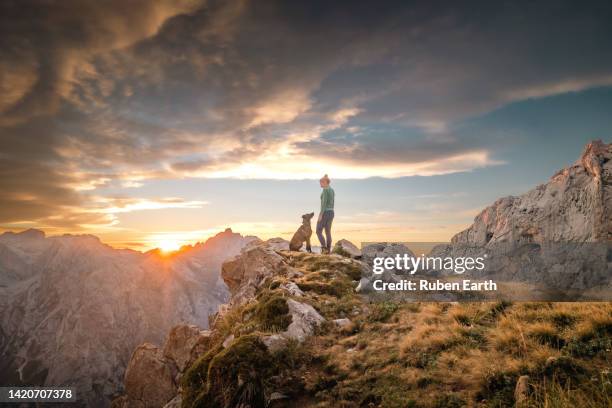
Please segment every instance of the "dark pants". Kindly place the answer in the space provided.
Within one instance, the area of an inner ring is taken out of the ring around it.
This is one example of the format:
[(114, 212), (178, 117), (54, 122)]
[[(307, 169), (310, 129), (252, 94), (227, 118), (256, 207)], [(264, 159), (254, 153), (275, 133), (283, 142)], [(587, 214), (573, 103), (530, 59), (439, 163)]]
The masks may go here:
[[(332, 240), (331, 235), (331, 229), (332, 223), (334, 216), (334, 210), (327, 210), (323, 212), (321, 220), (317, 222), (316, 231), (319, 240), (322, 248), (326, 248), (331, 251), (331, 244)], [(325, 234), (327, 239), (324, 238), (322, 233), (325, 229)]]

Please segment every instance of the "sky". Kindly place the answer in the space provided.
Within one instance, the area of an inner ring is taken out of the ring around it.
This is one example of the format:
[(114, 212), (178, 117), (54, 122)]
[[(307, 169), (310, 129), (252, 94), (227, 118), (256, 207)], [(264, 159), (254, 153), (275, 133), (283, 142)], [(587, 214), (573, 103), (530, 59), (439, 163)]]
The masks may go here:
[(446, 241), (470, 224), (476, 214), (499, 197), (528, 191), (577, 159), (586, 143), (596, 139), (612, 141), (612, 7), (609, 2), (587, 2), (291, 1), (70, 1), (0, 1), (0, 231), (40, 228), (50, 235), (92, 233), (113, 246), (145, 250), (161, 245), (194, 243), (228, 227), (244, 234), (290, 238), (305, 213), (319, 210), (319, 178), (327, 172), (337, 195), (333, 237), (355, 241)]

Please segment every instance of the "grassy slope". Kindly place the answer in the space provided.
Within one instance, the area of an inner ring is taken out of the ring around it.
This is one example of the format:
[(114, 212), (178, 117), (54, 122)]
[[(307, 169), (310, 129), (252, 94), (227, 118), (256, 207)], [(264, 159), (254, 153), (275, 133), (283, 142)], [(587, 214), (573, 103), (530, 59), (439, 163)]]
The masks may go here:
[[(287, 349), (275, 354), (268, 353), (258, 339), (258, 335), (282, 331), (288, 323), (284, 301), (289, 296), (278, 286), (290, 278), (278, 276), (267, 282), (258, 294), (259, 303), (234, 309), (216, 326), (217, 346), (231, 333), (238, 339), (224, 351), (217, 347), (197, 361), (183, 378), (184, 406), (231, 406), (248, 400), (256, 407), (275, 390), (292, 398), (279, 401), (278, 406), (348, 407), (361, 406), (406, 407), (513, 406), (515, 385), (519, 375), (530, 375), (530, 394), (528, 406), (556, 407), (561, 406), (595, 407), (612, 406), (610, 363), (612, 343), (612, 303), (461, 303), (370, 303), (352, 290), (360, 274), (360, 267), (339, 257), (291, 253), (283, 253), (289, 264), (305, 274), (301, 277), (292, 279), (306, 294), (297, 301), (310, 303), (329, 321), (302, 345), (291, 343)], [(353, 323), (341, 329), (330, 321), (347, 316)]]

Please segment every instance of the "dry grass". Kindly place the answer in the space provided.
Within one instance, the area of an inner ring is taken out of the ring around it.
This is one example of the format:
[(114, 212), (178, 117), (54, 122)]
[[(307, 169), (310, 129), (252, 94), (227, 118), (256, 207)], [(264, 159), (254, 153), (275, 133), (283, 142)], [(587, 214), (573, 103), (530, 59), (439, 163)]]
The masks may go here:
[[(513, 406), (514, 386), (519, 375), (528, 374), (532, 379), (531, 407), (594, 407), (609, 402), (610, 389), (600, 387), (596, 393), (591, 383), (571, 372), (564, 374), (572, 380), (568, 384), (557, 384), (555, 378), (565, 367), (549, 369), (547, 365), (553, 359), (565, 356), (596, 375), (610, 367), (610, 350), (605, 348), (612, 321), (612, 305), (608, 303), (525, 303), (509, 304), (484, 303), (446, 304), (423, 303), (400, 305), (387, 322), (374, 321), (366, 315), (359, 316), (352, 322), (360, 328), (341, 340), (337, 332), (327, 334), (325, 345), (319, 348), (313, 341), (314, 352), (324, 354), (338, 369), (338, 376), (342, 378), (332, 388), (318, 392), (324, 406), (334, 406), (332, 401), (344, 388), (359, 389), (369, 395), (395, 395), (395, 399), (372, 398), (378, 403), (373, 406), (441, 406), (462, 401), (469, 406)], [(390, 371), (402, 379), (402, 383), (384, 382), (364, 383), (363, 372), (373, 377), (386, 377)], [(404, 390), (405, 394), (401, 397), (398, 390)], [(571, 344), (578, 352), (572, 353)], [(439, 395), (450, 396), (439, 399)]]
[[(336, 257), (293, 253), (286, 259), (304, 275), (295, 280), (306, 293), (299, 300), (311, 304), (329, 321), (301, 347), (290, 370), (282, 373), (290, 376), (291, 389), (274, 388), (292, 395), (288, 406), (333, 407), (456, 407), (460, 406), (509, 407), (514, 406), (514, 389), (519, 375), (530, 375), (529, 407), (596, 407), (611, 406), (612, 389), (610, 376), (612, 340), (612, 303), (504, 303), (500, 302), (446, 303), (371, 303), (347, 288), (353, 286), (359, 268)], [(222, 333), (243, 334), (267, 328), (261, 326), (250, 328), (249, 316), (257, 311), (252, 305), (228, 314), (220, 326)], [(341, 329), (330, 321), (347, 317), (352, 322)], [(262, 296), (277, 296), (278, 285), (272, 284)]]

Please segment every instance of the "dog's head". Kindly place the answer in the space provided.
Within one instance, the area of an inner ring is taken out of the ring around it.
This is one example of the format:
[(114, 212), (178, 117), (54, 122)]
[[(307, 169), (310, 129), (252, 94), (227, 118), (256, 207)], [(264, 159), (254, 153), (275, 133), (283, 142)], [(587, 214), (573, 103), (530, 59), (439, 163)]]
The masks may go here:
[(310, 223), (310, 222), (314, 215), (314, 212), (310, 213), (309, 213), (302, 215), (303, 223)]

